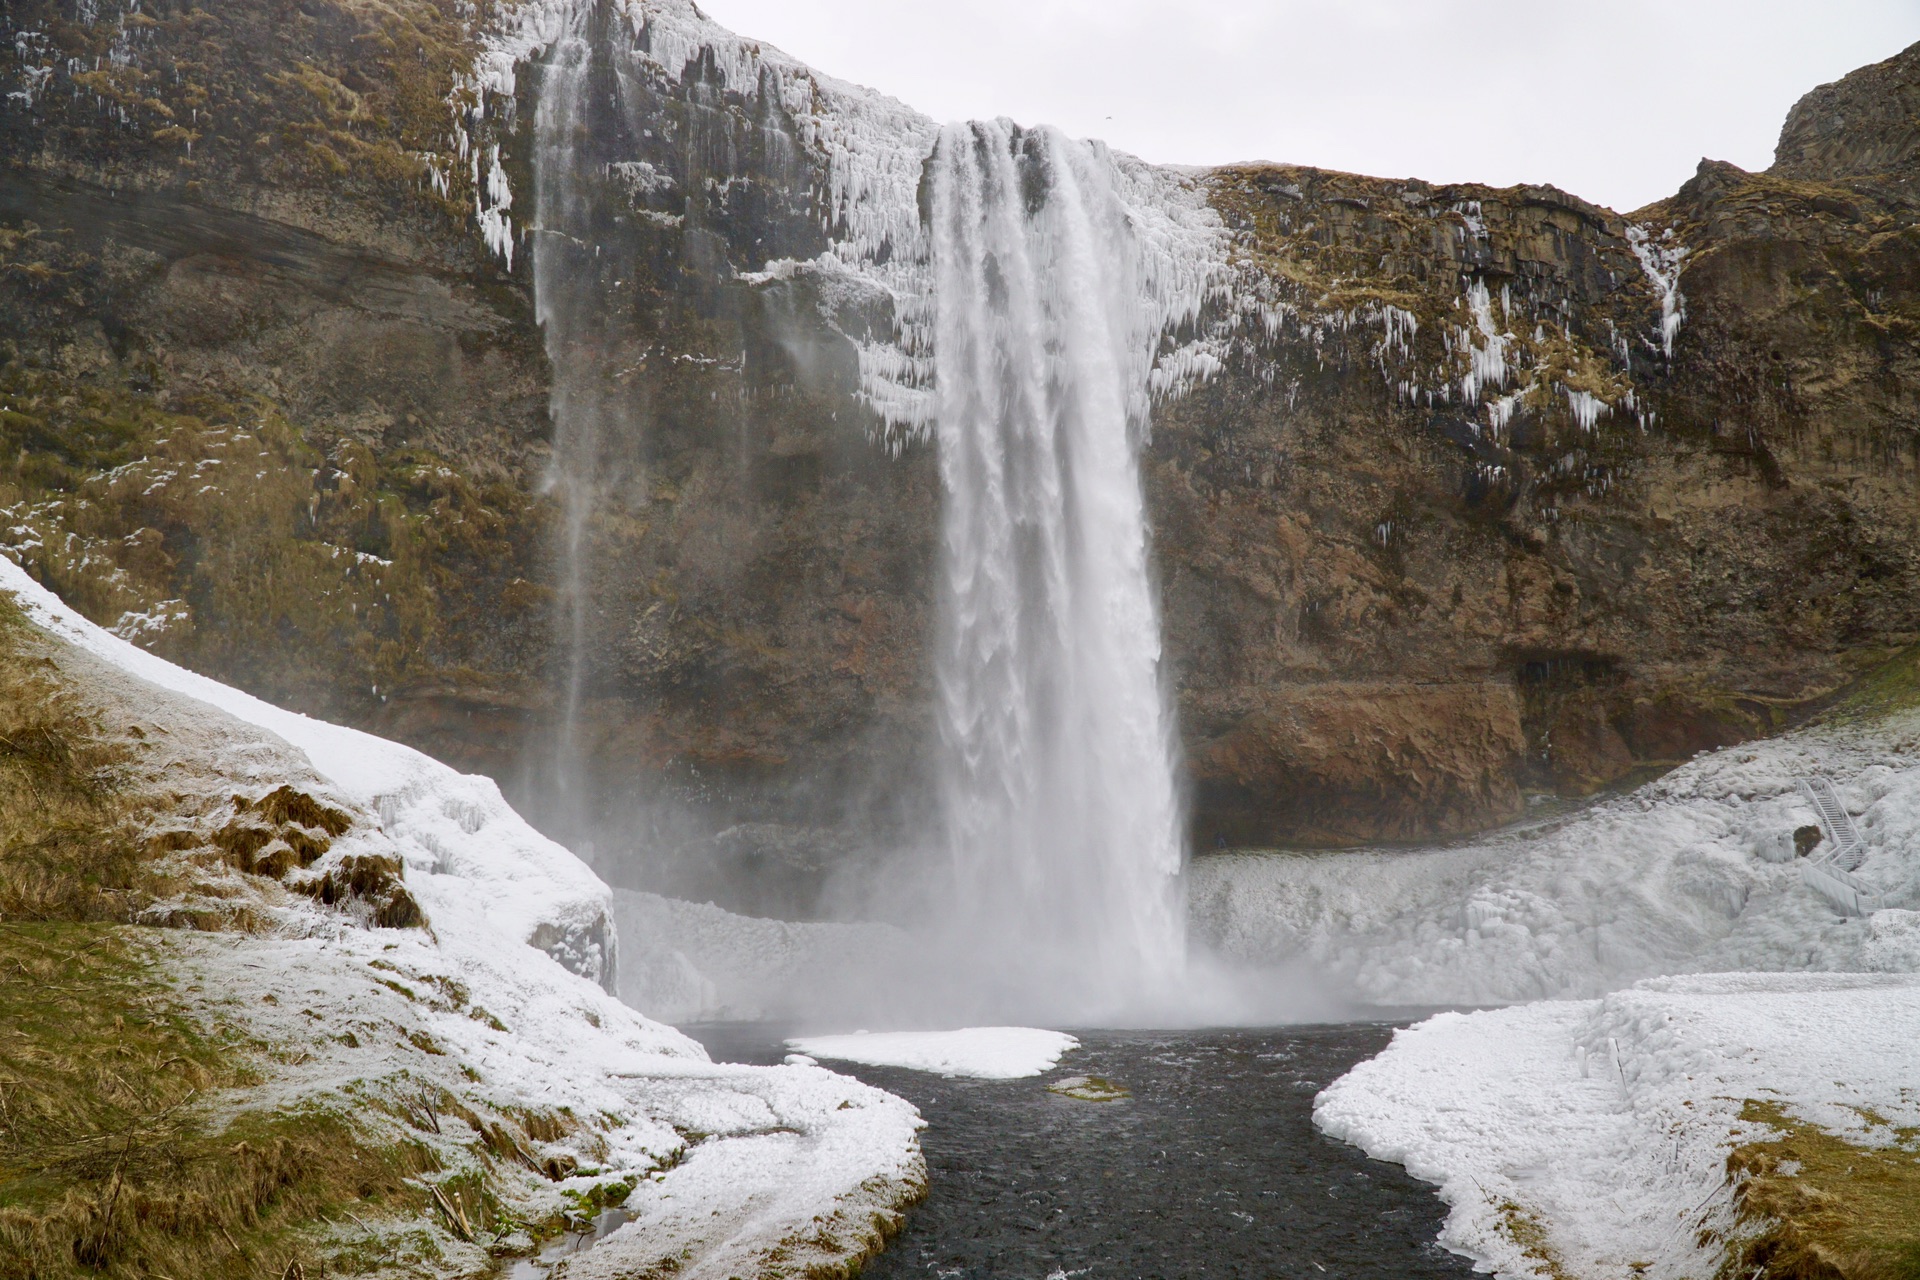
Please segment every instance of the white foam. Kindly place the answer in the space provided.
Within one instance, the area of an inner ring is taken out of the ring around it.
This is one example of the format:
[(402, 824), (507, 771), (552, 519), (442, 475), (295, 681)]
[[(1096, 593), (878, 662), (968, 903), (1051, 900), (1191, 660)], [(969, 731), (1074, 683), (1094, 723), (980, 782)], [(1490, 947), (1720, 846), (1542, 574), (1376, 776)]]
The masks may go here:
[(882, 986), (914, 971), (917, 952), (911, 935), (893, 926), (876, 923), (794, 922), (742, 916), (708, 903), (695, 903), (616, 888), (615, 907), (624, 946), (619, 969), (620, 998), (651, 1016), (674, 1023), (832, 1017), (877, 1004)]

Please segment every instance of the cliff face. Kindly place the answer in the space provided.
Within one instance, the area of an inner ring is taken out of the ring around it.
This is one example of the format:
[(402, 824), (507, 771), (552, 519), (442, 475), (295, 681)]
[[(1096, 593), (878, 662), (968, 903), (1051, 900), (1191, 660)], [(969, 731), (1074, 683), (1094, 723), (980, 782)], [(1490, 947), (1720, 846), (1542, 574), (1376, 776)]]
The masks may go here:
[(455, 76), (472, 51), (471, 23), (434, 4), (164, 5), (120, 12), (53, 2), (8, 6), (0, 134), (0, 431), (7, 459), (0, 483), (11, 553), (96, 619), (164, 653), (324, 716), (377, 724), (400, 687), (488, 681), (511, 691), (546, 652), (535, 486), (546, 436), (546, 372), (526, 290), (472, 233), (471, 170), (457, 152), (487, 146), (487, 124), (465, 131)]
[(1293, 309), (1224, 376), (1160, 414), (1153, 491), (1202, 826), (1232, 840), (1347, 840), (1464, 831), (1518, 815), (1523, 789), (1576, 795), (1775, 728), (1915, 637), (1914, 426), (1916, 231), (1910, 172), (1858, 168), (1907, 159), (1893, 132), (1841, 133), (1851, 95), (1920, 71), (1912, 52), (1808, 97), (1790, 121), (1775, 170), (1755, 175), (1710, 160), (1676, 196), (1625, 219), (1548, 189), (1441, 188), (1287, 169), (1222, 171), (1210, 183), (1249, 263)]
[[(558, 54), (503, 81), (480, 38), (499, 13), (430, 3), (158, 6), (105, 18), (52, 1), (11, 6), (0, 61), (0, 434), (7, 548), (96, 619), (216, 676), (496, 774), (554, 828), (567, 826), (548, 771), (562, 691), (579, 656), (578, 754), (594, 762), (582, 841), (680, 850), (660, 888), (718, 893), (717, 866), (773, 888), (749, 909), (807, 909), (826, 869), (923, 818), (938, 483), (931, 446), (889, 430), (859, 396), (866, 350), (901, 321), (885, 294), (768, 263), (809, 260), (848, 234), (813, 122), (789, 104), (843, 91), (785, 63), (786, 92), (739, 79), (710, 47), (652, 76), (598, 53), (571, 137), (591, 199), (574, 299), (606, 319), (551, 355), (533, 312), (537, 108)], [(1440, 187), (1293, 168), (1220, 169), (1198, 184), (1232, 236), (1231, 342), (1213, 379), (1158, 406), (1146, 469), (1198, 842), (1340, 842), (1467, 831), (1516, 817), (1528, 792), (1576, 795), (1773, 728), (1917, 637), (1913, 396), (1920, 256), (1913, 182), (1919, 51), (1809, 94), (1765, 175), (1708, 162), (1676, 197), (1625, 218), (1547, 188)], [(563, 512), (547, 404), (555, 383), (610, 415), (581, 532), (578, 644), (564, 632)]]

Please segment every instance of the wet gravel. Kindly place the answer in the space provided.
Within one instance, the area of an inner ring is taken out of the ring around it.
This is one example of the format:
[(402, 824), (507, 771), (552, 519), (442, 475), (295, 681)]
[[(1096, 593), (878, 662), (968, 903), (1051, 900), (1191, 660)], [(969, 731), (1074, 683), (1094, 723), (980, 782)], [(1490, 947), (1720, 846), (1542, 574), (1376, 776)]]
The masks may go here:
[[(863, 1270), (863, 1280), (1154, 1280), (1158, 1278), (1414, 1278), (1471, 1276), (1471, 1265), (1434, 1244), (1445, 1210), (1429, 1186), (1313, 1129), (1310, 1106), (1318, 1089), (1387, 1044), (1393, 1023), (1183, 1032), (1076, 1032), (1083, 1044), (1046, 1077), (1006, 1082), (948, 1079), (919, 1072), (837, 1063), (826, 1064), (911, 1100), (930, 1124), (922, 1136), (932, 1190), (886, 1253)], [(784, 1056), (779, 1032), (764, 1025), (688, 1027), (716, 1059), (769, 1064)], [(1132, 1091), (1125, 1101), (1086, 1102), (1047, 1092), (1047, 1082), (1073, 1075), (1105, 1076)]]

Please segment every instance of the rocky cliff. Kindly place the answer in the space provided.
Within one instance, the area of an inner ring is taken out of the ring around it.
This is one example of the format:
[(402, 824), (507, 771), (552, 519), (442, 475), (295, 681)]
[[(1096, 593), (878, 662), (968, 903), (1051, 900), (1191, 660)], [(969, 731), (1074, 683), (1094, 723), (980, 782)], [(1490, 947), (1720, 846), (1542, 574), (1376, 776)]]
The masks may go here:
[[(858, 238), (830, 124), (854, 92), (745, 41), (701, 41), (683, 5), (601, 6), (589, 22), (582, 115), (563, 124), (591, 210), (570, 234), (597, 247), (571, 271), (605, 322), (552, 354), (533, 305), (541, 178), (533, 163), (541, 96), (562, 48), (549, 37), (515, 75), (498, 35), (517, 10), (424, 3), (150, 4), (125, 12), (33, 0), (7, 9), (0, 98), (0, 497), (9, 552), (98, 620), (172, 657), (276, 699), (369, 726), (501, 779), (555, 829), (568, 826), (550, 769), (560, 707), (577, 676), (576, 753), (594, 764), (581, 842), (679, 851), (648, 885), (715, 893), (714, 866), (752, 872), (727, 900), (752, 910), (813, 910), (824, 872), (860, 850), (894, 843), (923, 819), (938, 483), (932, 447), (875, 412), (873, 352), (905, 322), (897, 295), (794, 266)], [(1466, 832), (1517, 817), (1528, 795), (1581, 795), (1717, 745), (1770, 732), (1920, 636), (1914, 511), (1917, 49), (1807, 96), (1764, 175), (1709, 161), (1675, 197), (1625, 217), (1548, 188), (1445, 187), (1285, 167), (1219, 169), (1192, 180), (1224, 235), (1227, 276), (1189, 329), (1213, 335), (1213, 376), (1157, 403), (1146, 470), (1198, 843), (1330, 843)], [(569, 490), (548, 411), (554, 389), (595, 402), (612, 425)], [(918, 117), (867, 94), (860, 125), (915, 141)], [(881, 240), (864, 261), (882, 277), (897, 246)]]
[(1838, 125), (1877, 126), (1850, 101), (1920, 74), (1919, 50), (1812, 94), (1789, 121), (1776, 168), (1760, 175), (1708, 160), (1676, 196), (1625, 218), (1547, 188), (1438, 187), (1289, 169), (1223, 170), (1208, 180), (1249, 264), (1290, 306), (1223, 376), (1161, 412), (1155, 444), (1154, 497), (1201, 824), (1235, 841), (1350, 840), (1464, 831), (1519, 814), (1522, 792), (1576, 795), (1778, 727), (1915, 637), (1915, 213), (1911, 169), (1891, 130), (1859, 138)]

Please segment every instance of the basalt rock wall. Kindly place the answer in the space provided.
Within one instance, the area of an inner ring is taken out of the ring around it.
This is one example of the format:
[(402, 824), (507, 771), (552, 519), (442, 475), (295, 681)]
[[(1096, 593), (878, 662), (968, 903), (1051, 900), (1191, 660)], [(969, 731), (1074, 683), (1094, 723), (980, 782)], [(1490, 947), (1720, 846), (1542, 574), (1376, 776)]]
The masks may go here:
[[(1230, 234), (1237, 292), (1257, 298), (1216, 377), (1157, 407), (1146, 472), (1198, 844), (1414, 839), (1487, 827), (1523, 813), (1527, 794), (1584, 795), (1708, 748), (1771, 732), (1920, 636), (1915, 467), (1920, 257), (1911, 52), (1809, 94), (1789, 119), (1775, 168), (1755, 175), (1709, 161), (1674, 198), (1625, 217), (1548, 188), (1445, 187), (1285, 167), (1219, 169), (1201, 181)], [(208, 673), (498, 775), (529, 809), (564, 825), (542, 765), (560, 688), (551, 363), (534, 313), (531, 136), (542, 70), (490, 89), (476, 71), (491, 9), (425, 3), (155, 4), (112, 14), (49, 0), (12, 5), (0, 21), (0, 493), (7, 550), (97, 619)], [(887, 432), (858, 397), (857, 344), (894, 323), (886, 303), (764, 268), (821, 251), (827, 176), (780, 112), (695, 57), (680, 76), (645, 79), (603, 65), (580, 138), (603, 194), (604, 379), (631, 427), (591, 523), (581, 727), (597, 770), (579, 841), (655, 850), (651, 886), (717, 894), (761, 910), (813, 910), (824, 873), (861, 849), (896, 842), (923, 818), (938, 484), (931, 447)], [(494, 171), (515, 194), (508, 254), (475, 228), (497, 196)]]

